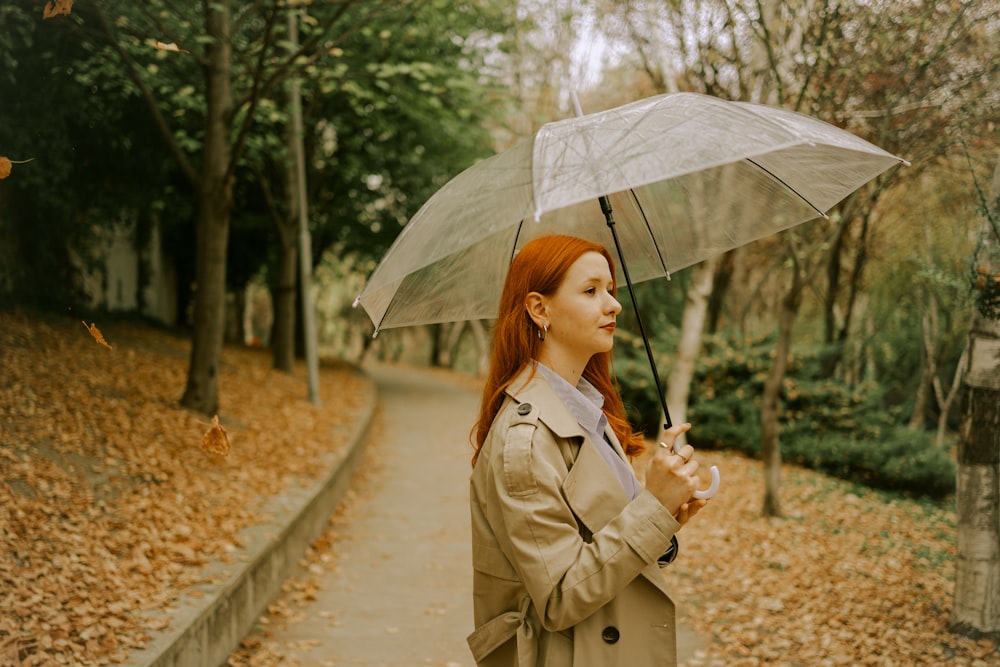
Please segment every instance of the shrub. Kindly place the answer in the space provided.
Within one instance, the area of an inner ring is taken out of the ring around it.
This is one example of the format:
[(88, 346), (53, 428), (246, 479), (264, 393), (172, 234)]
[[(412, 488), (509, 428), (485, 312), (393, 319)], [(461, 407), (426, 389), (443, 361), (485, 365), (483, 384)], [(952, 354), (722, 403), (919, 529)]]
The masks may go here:
[[(955, 465), (949, 451), (933, 444), (931, 434), (902, 427), (899, 409), (886, 406), (882, 388), (872, 383), (850, 386), (830, 378), (820, 377), (820, 351), (793, 357), (781, 390), (780, 416), (782, 459), (872, 487), (940, 498), (955, 490)], [(760, 399), (771, 362), (773, 340), (750, 341), (737, 348), (722, 338), (710, 338), (697, 365), (688, 408), (688, 420), (696, 426), (688, 440), (697, 447), (733, 449), (757, 457), (760, 449)], [(659, 404), (652, 384), (648, 361), (640, 344), (630, 341), (616, 352), (616, 366), (624, 400), (636, 425), (642, 425), (648, 435), (655, 436), (659, 428)], [(663, 369), (667, 358), (657, 358)]]

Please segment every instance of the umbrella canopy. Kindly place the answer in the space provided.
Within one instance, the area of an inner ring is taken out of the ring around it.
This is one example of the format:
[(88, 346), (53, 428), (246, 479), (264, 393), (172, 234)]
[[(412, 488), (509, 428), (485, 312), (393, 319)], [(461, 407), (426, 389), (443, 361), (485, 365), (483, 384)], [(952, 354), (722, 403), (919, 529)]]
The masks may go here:
[(633, 282), (663, 277), (707, 258), (818, 217), (877, 175), (904, 160), (830, 124), (788, 110), (688, 93), (659, 95), (603, 112), (544, 124), (532, 138), (466, 169), (435, 193), (408, 223), (371, 276), (358, 299), (377, 329), (440, 322), (494, 318), (509, 262), (520, 247), (536, 236), (556, 233), (574, 235), (610, 246), (612, 238), (597, 198), (608, 195), (621, 243), (621, 260)]

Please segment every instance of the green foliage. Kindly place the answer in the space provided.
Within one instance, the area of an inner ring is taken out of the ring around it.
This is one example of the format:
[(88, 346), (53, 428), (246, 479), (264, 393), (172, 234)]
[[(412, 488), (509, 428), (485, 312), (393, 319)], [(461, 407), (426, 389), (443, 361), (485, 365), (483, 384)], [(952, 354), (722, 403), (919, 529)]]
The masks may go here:
[[(237, 155), (228, 272), (232, 287), (274, 259), (277, 243), (273, 219), (287, 215), (288, 83), (293, 75), (301, 77), (314, 259), (334, 243), (368, 258), (380, 255), (415, 209), (448, 178), (492, 150), (487, 122), (500, 110), (485, 59), (509, 32), (510, 3), (386, 2), (311, 3), (300, 26), (301, 55), (290, 65), (285, 3), (265, 3), (246, 10), (234, 2), (232, 24), (234, 105), (229, 140)], [(195, 200), (192, 196), (203, 158), (207, 96), (203, 66), (208, 40), (200, 7), (157, 1), (76, 2), (72, 15), (42, 22), (35, 0), (14, 0), (0, 7), (0, 155), (36, 160), (0, 183), (0, 237), (13, 261), (15, 301), (45, 300), (51, 307), (66, 307), (68, 286), (76, 284), (66, 245), (85, 257), (96, 227), (126, 218), (145, 221), (158, 214), (182, 292), (192, 281)], [(108, 43), (105, 25), (117, 42)]]
[(488, 43), (509, 30), (502, 3), (455, 3), (438, 1), (404, 6), (373, 18), (363, 29), (351, 34), (328, 53), (314, 79), (303, 86), (313, 130), (307, 140), (316, 207), (317, 244), (320, 249), (334, 245), (365, 258), (380, 257), (408, 219), (447, 179), (493, 151), (488, 125), (502, 109), (495, 103), (497, 92), (485, 63)]
[[(934, 445), (930, 433), (901, 427), (902, 410), (886, 406), (884, 392), (875, 384), (852, 386), (819, 375), (822, 349), (792, 358), (782, 387), (780, 414), (782, 459), (872, 487), (938, 497), (954, 492), (955, 465), (948, 450)], [(695, 426), (688, 438), (696, 447), (734, 449), (756, 457), (760, 451), (760, 399), (770, 366), (774, 341), (768, 339), (748, 341), (736, 346), (721, 337), (708, 338), (695, 372), (687, 418)], [(649, 434), (655, 433), (656, 398), (651, 385), (641, 379), (643, 361), (630, 344), (616, 348), (618, 374), (626, 404), (655, 411), (641, 419)], [(644, 375), (650, 377), (647, 361)], [(657, 339), (657, 347), (663, 347), (663, 341)]]
[(782, 445), (784, 460), (871, 487), (941, 498), (955, 491), (956, 466), (947, 449), (934, 445), (932, 435), (925, 431), (916, 431), (900, 426), (894, 426), (882, 432), (878, 439), (801, 433)]
[(63, 310), (82, 307), (83, 297), (78, 291), (78, 264), (85, 268), (94, 260), (95, 246), (101, 230), (120, 222), (124, 211), (150, 198), (146, 185), (159, 166), (131, 138), (152, 132), (144, 110), (128, 103), (112, 104), (104, 95), (101, 80), (82, 83), (77, 78), (77, 64), (86, 57), (90, 44), (78, 34), (78, 16), (41, 21), (37, 4), (20, 0), (0, 9), (4, 36), (0, 38), (0, 62), (7, 63), (0, 81), (0, 154), (19, 160), (34, 158), (0, 183), (0, 235), (12, 260), (5, 273), (11, 300), (34, 307)]

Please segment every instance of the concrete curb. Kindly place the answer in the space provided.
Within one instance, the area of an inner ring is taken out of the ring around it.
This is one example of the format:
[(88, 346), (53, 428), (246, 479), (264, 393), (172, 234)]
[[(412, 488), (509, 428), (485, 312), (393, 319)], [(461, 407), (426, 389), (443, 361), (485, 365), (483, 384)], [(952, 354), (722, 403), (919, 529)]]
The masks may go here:
[(150, 633), (152, 637), (142, 648), (131, 653), (126, 664), (147, 667), (217, 667), (224, 665), (243, 639), (251, 632), (261, 613), (278, 594), (284, 582), (294, 575), (307, 548), (327, 527), (329, 519), (343, 497), (360, 460), (372, 423), (377, 401), (377, 385), (369, 378), (367, 408), (358, 422), (352, 426), (347, 446), (343, 451), (332, 453), (323, 461), (326, 471), (322, 478), (308, 486), (291, 488), (268, 502), (261, 512), (271, 520), (248, 528), (241, 533), (245, 548), (238, 562), (210, 564), (203, 573), (205, 579), (214, 583), (197, 586), (195, 595), (184, 595), (170, 615), (172, 620), (168, 630)]

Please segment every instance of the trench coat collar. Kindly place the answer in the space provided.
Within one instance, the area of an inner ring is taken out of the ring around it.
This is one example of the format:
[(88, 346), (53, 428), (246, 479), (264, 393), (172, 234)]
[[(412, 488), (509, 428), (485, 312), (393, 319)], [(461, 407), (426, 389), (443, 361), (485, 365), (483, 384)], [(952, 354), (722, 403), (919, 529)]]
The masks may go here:
[[(582, 441), (578, 454), (563, 484), (563, 489), (574, 512), (584, 525), (592, 532), (597, 532), (620, 513), (629, 501), (620, 481), (600, 452), (546, 380), (537, 373), (533, 375), (530, 365), (508, 387), (507, 392), (517, 403), (529, 403), (538, 409), (538, 417), (558, 438), (565, 439), (579, 437)], [(621, 451), (621, 446), (611, 426), (606, 426), (605, 433), (616, 451)]]

